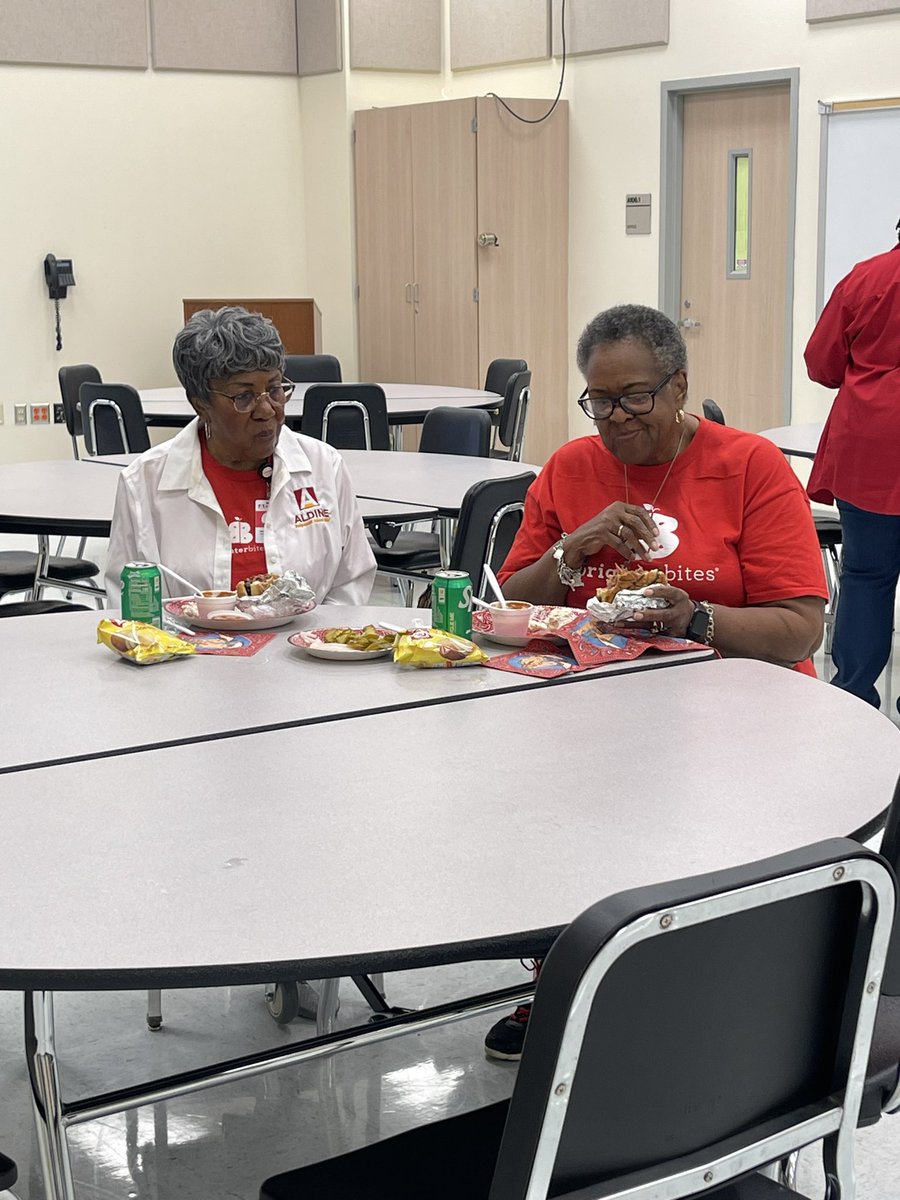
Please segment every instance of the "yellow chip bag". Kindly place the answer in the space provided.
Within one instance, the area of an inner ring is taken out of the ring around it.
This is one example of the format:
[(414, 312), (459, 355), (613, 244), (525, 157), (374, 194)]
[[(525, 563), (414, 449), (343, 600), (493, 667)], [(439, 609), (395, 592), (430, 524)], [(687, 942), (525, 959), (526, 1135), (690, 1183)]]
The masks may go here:
[(395, 644), (393, 661), (401, 666), (419, 668), (452, 667), (477, 665), (487, 660), (487, 656), (482, 649), (473, 642), (458, 635), (435, 629), (417, 628), (398, 636)]
[(177, 656), (195, 654), (195, 646), (183, 641), (175, 635), (150, 624), (131, 620), (102, 619), (97, 626), (97, 641), (130, 662), (140, 665), (150, 665), (168, 660)]

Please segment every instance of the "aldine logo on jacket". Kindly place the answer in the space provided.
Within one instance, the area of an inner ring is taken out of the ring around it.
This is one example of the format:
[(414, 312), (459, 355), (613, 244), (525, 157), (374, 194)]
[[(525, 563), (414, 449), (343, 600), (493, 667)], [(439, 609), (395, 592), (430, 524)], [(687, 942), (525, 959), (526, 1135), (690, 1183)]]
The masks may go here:
[(331, 511), (319, 503), (313, 486), (297, 488), (294, 492), (299, 511), (294, 519), (295, 529), (322, 522), (328, 523), (331, 519)]

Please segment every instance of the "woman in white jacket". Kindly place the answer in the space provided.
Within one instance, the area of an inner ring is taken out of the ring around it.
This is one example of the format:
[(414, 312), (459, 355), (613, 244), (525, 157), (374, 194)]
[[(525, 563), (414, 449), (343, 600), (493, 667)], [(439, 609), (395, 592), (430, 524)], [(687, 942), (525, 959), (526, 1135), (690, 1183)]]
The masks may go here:
[(106, 586), (111, 608), (119, 604), (122, 566), (129, 561), (161, 562), (204, 589), (231, 590), (239, 580), (258, 574), (293, 570), (304, 576), (321, 603), (364, 604), (368, 599), (376, 568), (343, 458), (330, 445), (284, 429), (284, 408), (294, 386), (283, 378), (284, 349), (272, 321), (236, 306), (196, 313), (176, 336), (173, 352), (173, 366), (198, 417), (169, 441), (152, 448), (123, 471), (118, 486), (107, 563)]

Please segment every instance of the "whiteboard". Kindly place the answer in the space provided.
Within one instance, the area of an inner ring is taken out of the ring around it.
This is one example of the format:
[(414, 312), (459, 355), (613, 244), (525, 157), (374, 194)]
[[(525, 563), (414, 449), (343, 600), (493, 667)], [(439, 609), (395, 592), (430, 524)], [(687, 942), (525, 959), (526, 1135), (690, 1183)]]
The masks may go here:
[(857, 262), (891, 249), (897, 238), (895, 226), (900, 216), (900, 111), (899, 107), (825, 112), (823, 116), (823, 142), (820, 172), (820, 215), (817, 293), (817, 310), (821, 310), (835, 286)]

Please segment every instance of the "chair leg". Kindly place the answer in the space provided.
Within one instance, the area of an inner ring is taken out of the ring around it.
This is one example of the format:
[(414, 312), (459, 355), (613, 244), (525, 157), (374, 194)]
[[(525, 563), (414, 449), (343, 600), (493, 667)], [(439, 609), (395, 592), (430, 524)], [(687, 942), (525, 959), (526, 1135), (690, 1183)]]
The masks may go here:
[(158, 1031), (162, 1024), (161, 993), (161, 989), (149, 989), (147, 995), (147, 1008), (146, 1019), (149, 1030)]
[(836, 547), (830, 545), (822, 548), (823, 558), (829, 595), (825, 616), (825, 653), (831, 655), (834, 622), (839, 598), (841, 565), (839, 554)]
[(316, 1019), (316, 1029), (318, 1037), (333, 1033), (339, 1004), (339, 978), (330, 978), (322, 981)]

